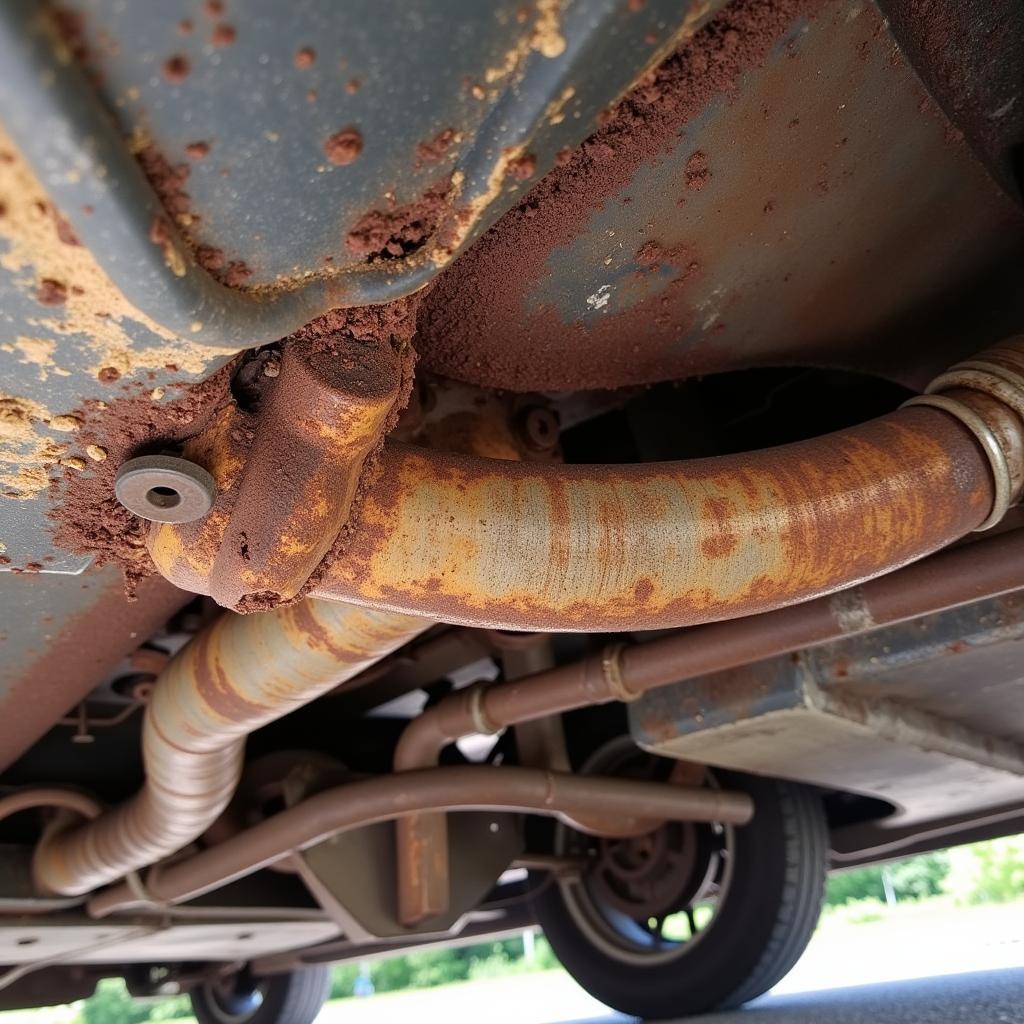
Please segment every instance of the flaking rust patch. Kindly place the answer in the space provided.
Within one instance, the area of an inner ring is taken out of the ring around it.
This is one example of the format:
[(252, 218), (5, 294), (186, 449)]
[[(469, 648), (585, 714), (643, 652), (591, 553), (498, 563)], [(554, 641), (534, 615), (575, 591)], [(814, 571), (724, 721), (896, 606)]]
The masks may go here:
[[(40, 315), (29, 318), (29, 324), (55, 339), (68, 338), (67, 345), (82, 344), (96, 361), (90, 371), (94, 376), (105, 367), (115, 367), (123, 376), (172, 364), (187, 374), (203, 374), (213, 361), (227, 352), (179, 337), (133, 306), (115, 286), (85, 246), (69, 244), (58, 236), (56, 208), (8, 136), (0, 129), (0, 202), (5, 210), (0, 222), (0, 267), (12, 274), (15, 286), (34, 301), (44, 280), (62, 286), (65, 296), (60, 306), (38, 306)], [(162, 342), (141, 346), (133, 339), (130, 324), (135, 324)]]
[[(121, 379), (143, 370), (174, 366), (183, 373), (201, 375), (227, 352), (177, 337), (131, 305), (110, 280), (86, 247), (69, 242), (60, 213), (8, 137), (0, 130), (0, 269), (10, 274), (10, 281), (39, 311), (26, 319), (31, 328), (18, 336), (2, 338), (0, 352), (26, 366), (35, 367), (40, 381), (46, 381), (49, 375), (70, 376), (60, 362), (74, 365), (91, 364), (82, 372), (93, 385), (103, 372), (110, 379)], [(53, 412), (36, 400), (0, 392), (0, 498), (27, 501), (48, 489), (53, 470), (81, 469), (60, 436), (75, 433), (81, 422), (70, 412)], [(43, 282), (51, 282), (62, 296), (59, 305), (43, 305), (37, 301)], [(160, 340), (155, 344), (137, 346), (131, 334), (136, 331)], [(9, 369), (3, 370), (3, 380), (11, 379)]]
[(50, 483), (49, 469), (57, 463), (66, 450), (66, 446), (42, 434), (39, 430), (51, 420), (50, 412), (38, 402), (0, 393), (0, 496), (16, 500), (27, 500), (46, 490)]
[(21, 364), (37, 366), (38, 379), (44, 383), (52, 372), (63, 377), (70, 374), (65, 370), (56, 365), (53, 358), (57, 343), (49, 339), (29, 337), (19, 337), (12, 343), (5, 342), (0, 344), (0, 351), (16, 356)]
[[(489, 206), (504, 192), (510, 178), (510, 169), (526, 154), (526, 143), (504, 149), (490, 171), (485, 188), (481, 193), (468, 200), (460, 209), (453, 225), (446, 234), (444, 240), (433, 245), (429, 252), (429, 258), (435, 266), (442, 268), (451, 262), (452, 257), (462, 246), (475, 226)], [(452, 188), (453, 202), (461, 193), (465, 180), (463, 172), (457, 171), (452, 174)]]
[(485, 69), (483, 77), (486, 84), (492, 86), (518, 72), (526, 59), (533, 51), (552, 59), (562, 55), (566, 48), (566, 41), (561, 29), (562, 0), (536, 0), (536, 15), (533, 22), (516, 44), (506, 52), (501, 64)]
[[(492, 167), (482, 191), (457, 208), (457, 215), (443, 242), (436, 242), (427, 255), (435, 266), (444, 269), (468, 238), (486, 211), (505, 191), (509, 184), (510, 171), (527, 156), (528, 143), (524, 142), (503, 150)], [(501, 65), (486, 69), (483, 80), (490, 86), (511, 76), (520, 69), (525, 58), (533, 51), (549, 58), (560, 56), (567, 45), (561, 30), (562, 0), (538, 0), (536, 7), (537, 15), (530, 29), (518, 45), (507, 52)], [(634, 89), (671, 53), (694, 35), (711, 10), (710, 0), (695, 0), (689, 6), (682, 24), (654, 49), (645, 65), (629, 87)], [(557, 125), (564, 121), (566, 108), (575, 97), (575, 88), (568, 86), (545, 107), (543, 118), (549, 125)], [(451, 201), (454, 209), (465, 189), (465, 177), (460, 169), (452, 174)]]
[(538, 17), (530, 37), (530, 48), (548, 58), (556, 58), (565, 51), (566, 41), (561, 30), (561, 0), (537, 0)]

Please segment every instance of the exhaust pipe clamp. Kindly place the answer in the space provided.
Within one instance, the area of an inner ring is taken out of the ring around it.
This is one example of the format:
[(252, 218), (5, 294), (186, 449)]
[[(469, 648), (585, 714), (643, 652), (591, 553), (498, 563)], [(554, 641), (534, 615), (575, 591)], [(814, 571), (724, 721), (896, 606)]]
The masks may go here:
[(975, 529), (975, 533), (990, 529), (999, 523), (1011, 506), (1012, 488), (1012, 478), (1008, 460), (1001, 444), (994, 432), (980, 415), (963, 402), (945, 395), (927, 393), (910, 399), (902, 406), (921, 406), (937, 408), (955, 417), (975, 436), (988, 458), (993, 473), (994, 498), (990, 515)]

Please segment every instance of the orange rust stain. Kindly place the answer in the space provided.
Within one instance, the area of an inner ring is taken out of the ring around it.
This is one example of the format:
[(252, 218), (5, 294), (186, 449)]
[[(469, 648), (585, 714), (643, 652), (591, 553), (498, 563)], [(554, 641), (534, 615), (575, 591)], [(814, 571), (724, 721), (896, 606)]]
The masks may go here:
[(284, 613), (293, 634), (314, 650), (321, 650), (342, 658), (344, 651), (334, 643), (334, 638), (318, 619), (315, 612), (315, 605), (308, 601), (303, 601), (289, 607)]
[(219, 640), (224, 630), (224, 620), (220, 620), (216, 626), (199, 637), (190, 656), (186, 670), (191, 670), (191, 683), (201, 701), (217, 715), (230, 721), (244, 721), (250, 716), (263, 710), (262, 706), (249, 700), (238, 691), (238, 680), (234, 679), (218, 653), (221, 647)]
[(703, 554), (710, 559), (723, 558), (729, 556), (738, 544), (738, 539), (734, 534), (724, 533), (717, 533), (703, 539), (701, 543), (701, 549)]
[(704, 500), (702, 512), (704, 518), (714, 524), (715, 528), (721, 530), (727, 528), (730, 522), (736, 514), (733, 502), (724, 497), (709, 497)]
[(734, 526), (737, 516), (737, 511), (733, 502), (722, 496), (707, 497), (702, 504), (702, 519), (710, 525), (713, 532), (703, 538), (701, 542), (701, 551), (708, 559), (718, 559), (728, 557), (738, 545), (739, 540), (734, 531)]
[(633, 594), (636, 602), (641, 605), (646, 604), (650, 599), (654, 592), (654, 584), (649, 578), (644, 577), (637, 581), (634, 587)]

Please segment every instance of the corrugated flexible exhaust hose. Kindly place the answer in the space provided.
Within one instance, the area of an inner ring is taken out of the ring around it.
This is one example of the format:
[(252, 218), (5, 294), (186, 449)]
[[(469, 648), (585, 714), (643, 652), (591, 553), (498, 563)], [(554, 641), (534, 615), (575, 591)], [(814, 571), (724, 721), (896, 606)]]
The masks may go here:
[(329, 691), (431, 626), (431, 620), (337, 603), (309, 600), (268, 613), (243, 616), (225, 613), (183, 648), (158, 678), (143, 726), (144, 786), (134, 797), (96, 819), (44, 837), (37, 849), (32, 867), (36, 884), (43, 891), (67, 895), (83, 894), (161, 859), (194, 841), (221, 814), (233, 795), (239, 779), (247, 735)]

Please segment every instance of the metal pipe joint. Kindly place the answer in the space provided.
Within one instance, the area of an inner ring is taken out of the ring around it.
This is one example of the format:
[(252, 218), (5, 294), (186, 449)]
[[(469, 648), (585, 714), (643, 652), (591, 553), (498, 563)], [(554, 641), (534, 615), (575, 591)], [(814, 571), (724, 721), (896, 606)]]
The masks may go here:
[(982, 352), (978, 357), (957, 364), (931, 382), (924, 394), (911, 399), (903, 405), (937, 408), (959, 420), (974, 436), (988, 459), (993, 481), (993, 504), (988, 516), (976, 529), (987, 530), (998, 524), (1012, 505), (1020, 501), (1024, 482), (1024, 337), (1018, 337)]

